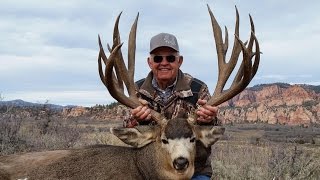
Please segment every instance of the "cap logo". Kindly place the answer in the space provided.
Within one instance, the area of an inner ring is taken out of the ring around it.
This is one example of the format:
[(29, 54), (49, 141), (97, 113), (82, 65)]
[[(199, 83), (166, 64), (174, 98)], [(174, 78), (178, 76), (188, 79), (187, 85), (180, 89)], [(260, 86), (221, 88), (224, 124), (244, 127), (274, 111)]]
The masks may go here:
[(174, 46), (176, 45), (175, 39), (172, 37), (168, 35), (165, 35), (164, 38), (164, 40), (166, 43), (171, 45)]

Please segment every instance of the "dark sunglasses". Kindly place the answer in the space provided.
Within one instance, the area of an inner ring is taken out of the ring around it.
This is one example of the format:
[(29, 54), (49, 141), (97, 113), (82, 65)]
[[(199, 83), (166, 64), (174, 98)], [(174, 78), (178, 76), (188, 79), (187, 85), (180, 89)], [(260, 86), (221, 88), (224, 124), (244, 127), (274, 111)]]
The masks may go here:
[(173, 55), (164, 56), (156, 55), (153, 57), (154, 62), (157, 63), (161, 63), (164, 58), (166, 58), (166, 60), (170, 63), (176, 62), (175, 61), (177, 56)]

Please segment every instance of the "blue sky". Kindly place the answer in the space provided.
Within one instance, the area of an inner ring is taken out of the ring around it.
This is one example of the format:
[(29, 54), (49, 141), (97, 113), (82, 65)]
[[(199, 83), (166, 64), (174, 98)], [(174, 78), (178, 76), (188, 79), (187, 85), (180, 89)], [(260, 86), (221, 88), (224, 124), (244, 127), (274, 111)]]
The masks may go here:
[(44, 102), (48, 99), (50, 103), (65, 105), (70, 104), (88, 106), (99, 104), (106, 104), (114, 101), (99, 79), (97, 68), (98, 43), (97, 38), (99, 33), (102, 38), (103, 44), (111, 43), (114, 23), (118, 14), (123, 11), (120, 23), (121, 39), (124, 43), (122, 51), (127, 53), (127, 46), (129, 31), (138, 11), (140, 14), (137, 33), (136, 69), (135, 81), (143, 77), (150, 71), (145, 61), (148, 55), (149, 41), (152, 36), (162, 32), (174, 33), (178, 39), (181, 53), (184, 57), (184, 63), (181, 69), (206, 82), (212, 93), (217, 77), (217, 60), (210, 19), (206, 5), (209, 5), (221, 26), (227, 26), (229, 30), (230, 47), (233, 43), (235, 12), (234, 5), (238, 7), (240, 15), (240, 37), (243, 41), (248, 39), (250, 31), (248, 13), (252, 15), (256, 28), (256, 35), (260, 43), (262, 53), (260, 67), (256, 76), (250, 85), (280, 82), (295, 84), (305, 84), (320, 85), (320, 62), (317, 54), (320, 50), (320, 1), (314, 0), (306, 2), (298, 0), (263, 0), (259, 1), (251, 0), (177, 0), (173, 1), (147, 0), (134, 1), (128, 0), (107, 1), (103, 0), (74, 0), (62, 1), (48, 0), (44, 1), (36, 0), (0, 0), (0, 92), (4, 100), (22, 99), (33, 102)]

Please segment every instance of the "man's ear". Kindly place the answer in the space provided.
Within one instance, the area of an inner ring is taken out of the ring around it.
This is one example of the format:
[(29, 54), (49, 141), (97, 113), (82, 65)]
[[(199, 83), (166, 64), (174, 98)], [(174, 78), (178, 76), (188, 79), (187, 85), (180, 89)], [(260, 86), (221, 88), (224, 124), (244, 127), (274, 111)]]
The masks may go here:
[(179, 56), (179, 62), (178, 60), (179, 66), (180, 67), (182, 65), (183, 61), (183, 56)]
[(150, 68), (151, 70), (152, 68), (152, 61), (150, 57), (148, 57), (147, 60), (148, 64)]
[(211, 146), (221, 138), (224, 133), (225, 129), (224, 127), (218, 126), (209, 126), (201, 125), (203, 126), (198, 125), (196, 126), (195, 127), (195, 131), (197, 135), (198, 140), (199, 140), (206, 146), (204, 147), (209, 147)]
[(118, 137), (121, 141), (136, 148), (139, 148), (144, 146), (156, 140), (156, 130), (153, 128), (144, 129), (143, 131), (139, 130), (135, 128), (124, 128), (120, 127), (122, 128), (110, 128), (111, 133)]

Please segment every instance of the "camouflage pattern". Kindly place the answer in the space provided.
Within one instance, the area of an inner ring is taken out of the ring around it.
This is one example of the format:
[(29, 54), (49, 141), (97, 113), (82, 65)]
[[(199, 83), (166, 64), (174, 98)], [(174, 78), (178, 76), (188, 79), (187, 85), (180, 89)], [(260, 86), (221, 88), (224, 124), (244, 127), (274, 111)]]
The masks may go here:
[(156, 89), (152, 86), (152, 82), (153, 76), (151, 71), (140, 88), (138, 87), (141, 98), (147, 100), (150, 108), (155, 110), (164, 114), (166, 118), (170, 119), (178, 117), (187, 117), (187, 113), (195, 110), (197, 104), (193, 104), (185, 99), (194, 95), (194, 93), (198, 93), (199, 98), (207, 100), (211, 97), (206, 84), (198, 80), (201, 85), (200, 92), (192, 92), (190, 85), (193, 79), (191, 75), (179, 71), (178, 78), (175, 86), (171, 94), (168, 98), (166, 102), (163, 102), (161, 96), (157, 93)]

